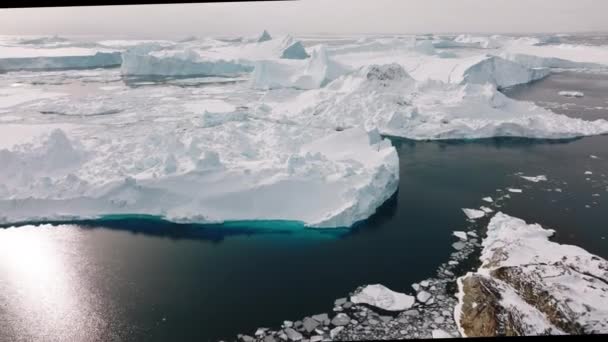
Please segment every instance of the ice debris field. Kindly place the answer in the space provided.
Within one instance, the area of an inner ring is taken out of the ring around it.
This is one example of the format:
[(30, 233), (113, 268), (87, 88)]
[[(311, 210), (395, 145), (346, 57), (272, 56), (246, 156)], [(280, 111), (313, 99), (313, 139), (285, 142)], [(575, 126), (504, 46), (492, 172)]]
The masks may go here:
[[(141, 214), (158, 216), (170, 221), (206, 223), (240, 220), (285, 220), (301, 222), (309, 227), (347, 227), (372, 215), (399, 187), (399, 159), (387, 136), (419, 140), (506, 137), (560, 139), (608, 133), (608, 120), (589, 121), (557, 114), (534, 104), (506, 98), (501, 89), (529, 83), (564, 70), (607, 71), (608, 47), (546, 43), (541, 38), (497, 36), (440, 36), (354, 37), (338, 40), (321, 37), (274, 36), (265, 31), (257, 36), (226, 39), (192, 37), (179, 41), (153, 40), (80, 40), (57, 37), (0, 37), (0, 223), (100, 217), (115, 214)], [(470, 219), (486, 215), (484, 210), (464, 209)], [(584, 96), (573, 89), (562, 96)], [(530, 182), (543, 181), (541, 177), (526, 176)]]

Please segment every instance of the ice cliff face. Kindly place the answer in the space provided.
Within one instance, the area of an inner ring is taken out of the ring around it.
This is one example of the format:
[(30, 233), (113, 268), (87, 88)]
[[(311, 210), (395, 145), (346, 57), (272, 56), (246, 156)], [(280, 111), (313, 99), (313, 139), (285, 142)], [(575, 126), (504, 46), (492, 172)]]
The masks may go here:
[[(0, 151), (0, 160), (4, 166), (0, 172), (0, 211), (4, 222), (35, 220), (59, 220), (117, 214), (142, 214), (157, 215), (176, 222), (220, 222), (228, 220), (245, 220), (268, 219), (299, 221), (314, 227), (346, 227), (369, 216), (396, 191), (398, 184), (398, 161), (395, 149), (376, 133), (357, 129), (335, 132), (263, 123), (248, 122), (246, 115), (216, 125), (210, 130), (204, 127), (187, 129), (178, 138), (169, 133), (176, 128), (172, 124), (159, 131), (147, 125), (136, 125), (129, 128), (89, 126), (77, 127), (76, 131), (56, 129), (39, 135), (34, 143), (18, 144)], [(263, 140), (257, 135), (261, 132), (267, 132)]]
[(539, 335), (544, 334), (590, 334), (607, 333), (608, 326), (608, 262), (576, 246), (558, 244), (549, 240), (554, 231), (542, 228), (539, 224), (528, 224), (522, 220), (498, 212), (489, 222), (487, 237), (483, 240), (482, 264), (479, 269), (458, 279), (459, 293), (459, 304), (455, 310), (455, 319), (463, 336)]

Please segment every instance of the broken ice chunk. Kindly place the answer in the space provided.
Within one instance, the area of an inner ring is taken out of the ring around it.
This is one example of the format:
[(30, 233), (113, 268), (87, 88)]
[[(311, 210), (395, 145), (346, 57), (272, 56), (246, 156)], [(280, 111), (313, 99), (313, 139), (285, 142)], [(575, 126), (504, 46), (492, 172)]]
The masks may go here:
[(486, 213), (492, 213), (493, 211), (493, 210), (487, 207), (483, 206), (481, 206), (480, 209)]
[(470, 219), (477, 219), (482, 217), (485, 216), (486, 213), (485, 212), (481, 210), (464, 208), (462, 210), (466, 216)]
[(579, 91), (560, 91), (558, 94), (562, 96), (569, 97), (584, 97), (584, 93)]
[(524, 175), (520, 176), (520, 177), (526, 180), (533, 182), (547, 181), (547, 177), (543, 175), (539, 175), (534, 177), (528, 176), (522, 176)]
[(467, 234), (465, 232), (461, 231), (454, 231), (453, 234), (455, 236), (462, 240), (467, 240)]
[(483, 201), (490, 203), (494, 202), (493, 201), (492, 197), (488, 197), (490, 196), (482, 198)]

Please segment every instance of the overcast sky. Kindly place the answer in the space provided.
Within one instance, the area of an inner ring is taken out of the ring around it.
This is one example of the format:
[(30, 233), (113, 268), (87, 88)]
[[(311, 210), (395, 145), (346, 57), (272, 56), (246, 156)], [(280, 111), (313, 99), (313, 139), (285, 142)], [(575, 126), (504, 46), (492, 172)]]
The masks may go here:
[(264, 29), (277, 33), (307, 34), (326, 33), (344, 34), (351, 33), (404, 33), (479, 32), (552, 32), (608, 31), (608, 1), (604, 0), (299, 0), (301, 1), (154, 5), (17, 9), (0, 9), (0, 34), (47, 35), (71, 35), (78, 34), (91, 35), (126, 36), (144, 38), (173, 38), (191, 35), (231, 35), (254, 34)]

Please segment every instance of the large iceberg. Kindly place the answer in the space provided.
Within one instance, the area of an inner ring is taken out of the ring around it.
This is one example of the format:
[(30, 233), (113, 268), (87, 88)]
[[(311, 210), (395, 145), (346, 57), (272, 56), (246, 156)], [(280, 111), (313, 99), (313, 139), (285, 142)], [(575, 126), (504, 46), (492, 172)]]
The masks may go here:
[(141, 76), (233, 76), (252, 71), (254, 67), (232, 60), (225, 60), (221, 59), (213, 60), (203, 59), (195, 50), (188, 48), (181, 50), (168, 50), (162, 49), (152, 50), (136, 47), (122, 53), (122, 62), (121, 71), (124, 75)]
[(172, 46), (163, 46), (156, 44), (148, 44), (135, 46), (123, 52), (121, 72), (125, 75), (187, 76), (232, 76), (253, 71), (257, 62), (269, 60), (299, 60), (308, 58), (309, 56), (302, 44), (290, 36), (286, 36), (282, 39), (272, 39), (255, 42), (229, 44), (216, 41), (208, 41), (204, 44), (195, 45), (188, 43), (177, 44)]
[(455, 309), (455, 320), (463, 336), (531, 335), (560, 334), (595, 334), (608, 332), (608, 261), (575, 246), (556, 243), (549, 240), (555, 231), (498, 212), (490, 221), (481, 256), (482, 266), (475, 272), (471, 272), (458, 279), (459, 293), (459, 303)]
[(325, 127), (339, 129), (354, 127), (363, 127), (368, 130), (377, 128), (382, 134), (419, 140), (432, 139), (465, 139), (510, 136), (537, 138), (565, 138), (608, 133), (608, 120), (587, 121), (556, 114), (533, 104), (509, 99), (492, 84), (450, 84), (434, 81), (417, 82), (398, 64), (368, 66), (340, 77), (322, 88), (304, 92), (294, 98), (282, 102), (270, 103), (272, 115), (278, 118)]
[[(161, 126), (154, 121), (129, 123), (117, 119), (123, 114), (115, 115), (112, 124), (93, 123), (64, 129), (51, 127), (38, 133), (32, 142), (9, 144), (0, 151), (0, 221), (7, 222), (85, 218), (114, 214), (141, 214), (154, 215), (178, 222), (213, 222), (269, 219), (298, 221), (312, 227), (346, 227), (369, 216), (396, 191), (398, 184), (398, 159), (394, 147), (377, 133), (356, 129), (341, 132), (248, 120), (246, 115), (234, 116), (210, 128), (197, 117), (218, 104), (196, 106), (182, 109), (176, 121), (164, 121)], [(175, 104), (161, 109), (179, 111)], [(180, 135), (173, 134), (179, 126)]]

